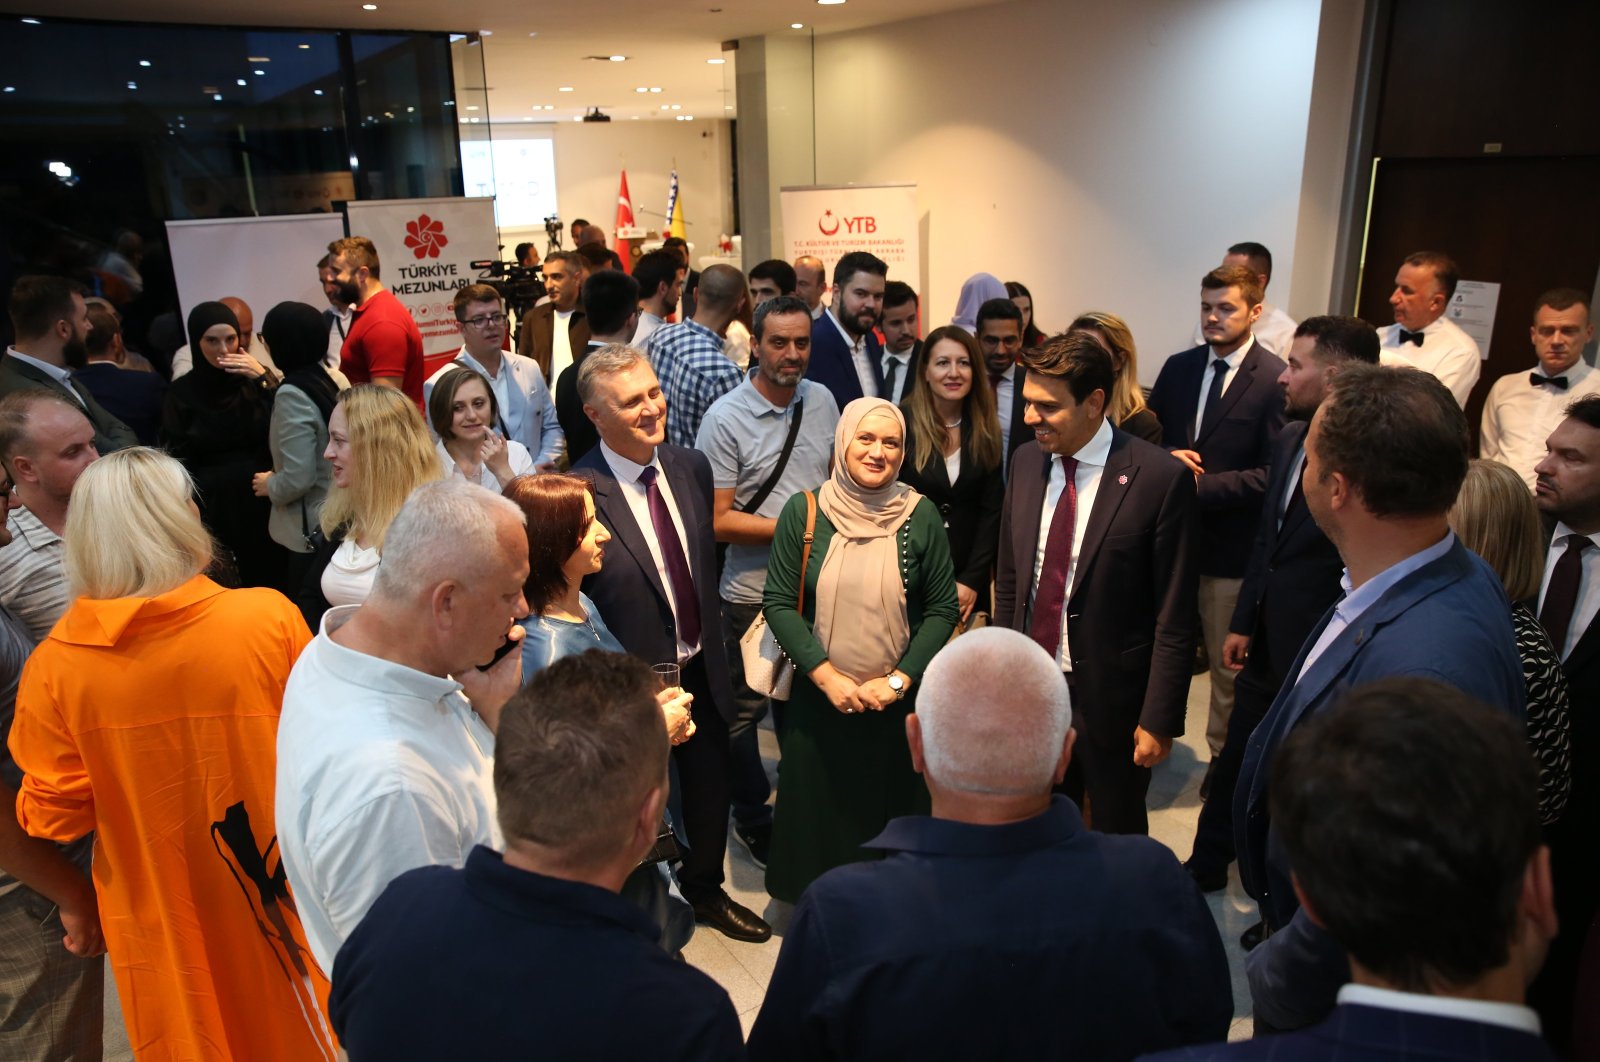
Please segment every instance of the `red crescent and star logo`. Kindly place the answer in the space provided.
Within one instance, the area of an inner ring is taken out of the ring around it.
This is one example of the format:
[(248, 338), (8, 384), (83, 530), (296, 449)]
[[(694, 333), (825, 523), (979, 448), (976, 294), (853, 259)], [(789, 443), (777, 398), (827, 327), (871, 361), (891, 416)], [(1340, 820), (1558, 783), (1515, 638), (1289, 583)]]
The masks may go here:
[[(831, 237), (839, 231), (840, 223), (833, 215), (831, 210), (827, 210), (819, 220), (818, 224), (819, 230), (823, 235)], [(831, 228), (828, 226), (831, 220)]]

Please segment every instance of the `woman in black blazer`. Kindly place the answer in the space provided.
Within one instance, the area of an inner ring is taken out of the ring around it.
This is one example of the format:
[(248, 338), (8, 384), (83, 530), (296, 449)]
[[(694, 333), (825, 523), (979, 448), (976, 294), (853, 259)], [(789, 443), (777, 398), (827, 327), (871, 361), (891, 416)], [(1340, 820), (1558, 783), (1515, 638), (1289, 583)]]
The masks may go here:
[(976, 340), (961, 327), (947, 326), (935, 330), (924, 340), (909, 394), (902, 405), (907, 425), (904, 457), (899, 478), (938, 506), (944, 521), (955, 571), (962, 623), (967, 623), (974, 612), (990, 612), (990, 590), (997, 550), (1004, 494), (1001, 454), (1002, 443), (994, 396)]

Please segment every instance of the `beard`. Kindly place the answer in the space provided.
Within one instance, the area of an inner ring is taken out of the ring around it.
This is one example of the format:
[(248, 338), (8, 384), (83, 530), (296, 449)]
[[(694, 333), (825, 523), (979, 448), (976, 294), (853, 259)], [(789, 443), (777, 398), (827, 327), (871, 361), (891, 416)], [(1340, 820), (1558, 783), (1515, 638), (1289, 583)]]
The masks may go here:
[(336, 296), (346, 307), (355, 307), (360, 303), (361, 299), (359, 287), (354, 280), (335, 282), (337, 290)]
[(78, 369), (84, 367), (87, 363), (87, 349), (86, 342), (83, 338), (74, 337), (63, 345), (62, 352), (63, 362), (68, 369)]

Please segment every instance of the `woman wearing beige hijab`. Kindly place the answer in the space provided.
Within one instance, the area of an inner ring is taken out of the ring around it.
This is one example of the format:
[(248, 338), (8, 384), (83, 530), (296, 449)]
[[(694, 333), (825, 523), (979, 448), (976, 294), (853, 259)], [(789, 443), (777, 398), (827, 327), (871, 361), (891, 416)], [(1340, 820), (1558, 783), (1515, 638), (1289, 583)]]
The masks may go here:
[[(905, 422), (893, 403), (864, 397), (846, 405), (836, 430), (834, 471), (816, 493), (816, 517), (810, 559), (801, 572), (809, 502), (805, 493), (791, 497), (779, 518), (769, 560), (763, 610), (773, 633), (796, 667), (793, 691), (782, 725), (783, 773), (776, 804), (765, 884), (772, 897), (793, 903), (812, 880), (833, 866), (870, 857), (859, 846), (877, 835), (892, 817), (929, 812), (929, 794), (911, 765), (904, 728), (923, 669), (953, 631), (960, 612), (948, 543), (937, 507), (897, 479), (904, 453)], [(797, 609), (803, 579), (803, 609)]]

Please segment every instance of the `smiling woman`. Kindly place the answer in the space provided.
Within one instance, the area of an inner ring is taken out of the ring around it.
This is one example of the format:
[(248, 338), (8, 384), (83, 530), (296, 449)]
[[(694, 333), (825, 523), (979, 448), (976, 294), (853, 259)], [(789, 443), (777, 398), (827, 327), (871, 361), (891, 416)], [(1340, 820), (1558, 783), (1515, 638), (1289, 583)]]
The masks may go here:
[(487, 380), (472, 368), (458, 367), (448, 371), (435, 382), (428, 400), (430, 421), (439, 439), (437, 449), (447, 477), (454, 475), (498, 492), (517, 476), (533, 473), (533, 457), (522, 443), (506, 438), (497, 400)]

